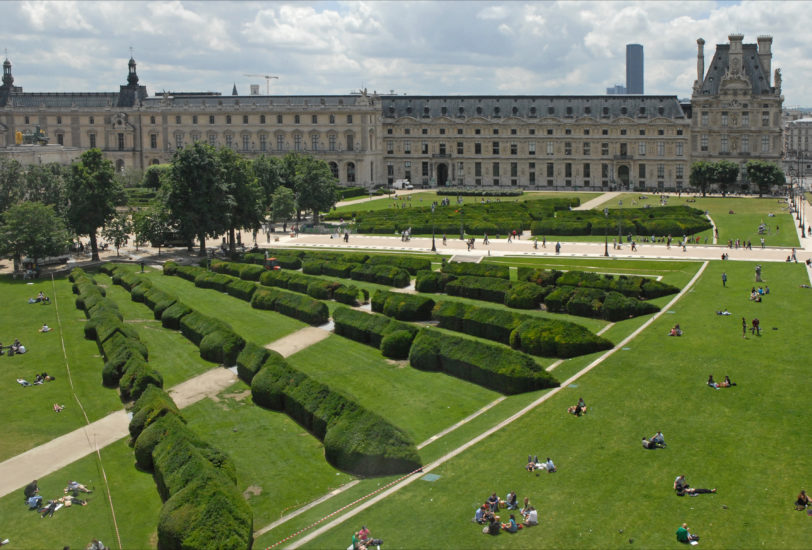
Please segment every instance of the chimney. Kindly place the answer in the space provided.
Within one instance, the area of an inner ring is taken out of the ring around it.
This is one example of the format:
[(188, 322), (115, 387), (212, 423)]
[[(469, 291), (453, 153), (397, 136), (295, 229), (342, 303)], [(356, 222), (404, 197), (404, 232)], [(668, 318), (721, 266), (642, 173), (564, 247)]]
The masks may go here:
[(765, 76), (767, 80), (767, 84), (769, 85), (771, 76), (771, 58), (772, 56), (771, 51), (772, 37), (762, 35), (757, 38), (758, 48), (758, 57), (765, 72)]
[(697, 82), (702, 83), (704, 79), (704, 46), (705, 42), (703, 38), (699, 38), (697, 41), (698, 50), (697, 57)]
[(743, 59), (743, 34), (736, 33), (729, 35), (730, 48), (729, 46), (729, 69), (733, 75), (738, 75), (741, 73), (743, 65), (742, 63)]

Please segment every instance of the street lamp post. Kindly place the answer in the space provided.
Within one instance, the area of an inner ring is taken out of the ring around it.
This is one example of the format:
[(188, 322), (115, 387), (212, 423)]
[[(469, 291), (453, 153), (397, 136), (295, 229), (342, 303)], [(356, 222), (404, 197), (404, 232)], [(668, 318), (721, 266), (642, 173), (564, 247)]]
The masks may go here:
[(604, 226), (605, 228), (605, 247), (604, 256), (607, 257), (609, 256), (608, 247), (608, 215), (609, 211), (608, 208), (604, 208), (605, 222)]
[(461, 219), (460, 230), (460, 239), (464, 241), (464, 209), (462, 205), (460, 208)]
[(431, 250), (432, 252), (436, 252), (435, 236), (435, 216), (434, 218), (436, 202), (433, 202), (431, 207), (432, 217), (432, 245)]
[(622, 200), (619, 200), (618, 203), (621, 208), (619, 209), (618, 226), (618, 245), (620, 245), (622, 241), (621, 230), (622, 211), (622, 207), (623, 203)]

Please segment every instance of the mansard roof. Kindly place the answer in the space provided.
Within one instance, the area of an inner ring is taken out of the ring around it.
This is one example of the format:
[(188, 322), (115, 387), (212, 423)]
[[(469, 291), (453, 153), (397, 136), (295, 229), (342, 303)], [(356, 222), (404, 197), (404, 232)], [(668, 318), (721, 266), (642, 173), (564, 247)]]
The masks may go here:
[(612, 119), (622, 117), (648, 119), (660, 117), (675, 119), (684, 119), (685, 115), (676, 96), (632, 95), (559, 96), (383, 96), (381, 100), (384, 118), (392, 119), (401, 117), (432, 118), (446, 116), (452, 118), (482, 117), (489, 119), (499, 119), (511, 117), (530, 118), (575, 118), (590, 117), (597, 119)]
[[(759, 57), (757, 44), (742, 44), (742, 62), (743, 70), (752, 85), (752, 95), (771, 94), (773, 90), (770, 85), (770, 76), (762, 65)], [(715, 53), (707, 70), (701, 87), (699, 91), (699, 95), (718, 95), (723, 76), (728, 72), (729, 64), (730, 44), (717, 44)]]
[(123, 86), (120, 92), (34, 93), (14, 92), (0, 96), (0, 106), (6, 106), (22, 108), (63, 108), (68, 109), (73, 107), (82, 108), (133, 107), (137, 98), (143, 99), (146, 95), (146, 87), (140, 86), (137, 90)]
[(307, 95), (239, 96), (225, 96), (218, 94), (179, 93), (174, 94), (168, 93), (164, 96), (160, 94), (144, 100), (144, 106), (156, 107), (169, 101), (173, 107), (202, 107), (221, 106), (229, 108), (240, 106), (250, 107), (255, 106), (300, 106), (304, 107), (319, 106), (345, 106), (366, 105), (366, 100), (358, 101), (364, 96), (358, 95)]

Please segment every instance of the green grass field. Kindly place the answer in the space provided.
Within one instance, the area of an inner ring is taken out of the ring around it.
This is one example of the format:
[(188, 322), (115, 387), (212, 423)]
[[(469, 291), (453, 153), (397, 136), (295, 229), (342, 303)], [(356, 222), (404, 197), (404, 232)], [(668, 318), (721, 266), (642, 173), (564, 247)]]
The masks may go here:
[[(492, 548), (494, 541), (469, 522), (477, 505), (494, 490), (503, 495), (513, 489), (539, 507), (541, 525), (515, 535), (501, 534), (499, 545), (521, 548), (604, 548), (634, 545), (646, 548), (673, 548), (676, 527), (685, 520), (701, 537), (701, 545), (714, 548), (805, 548), (812, 526), (804, 514), (791, 510), (794, 497), (809, 481), (812, 469), (807, 450), (810, 424), (805, 403), (812, 387), (806, 372), (812, 356), (806, 341), (809, 324), (799, 324), (812, 296), (798, 285), (809, 282), (803, 266), (771, 264), (766, 279), (772, 291), (761, 305), (748, 301), (752, 264), (724, 264), (712, 262), (694, 289), (627, 347), (526, 416), (432, 472), (442, 477), (433, 483), (418, 481), (309, 544), (313, 548), (339, 547), (363, 523), (393, 548)], [(560, 469), (557, 474), (530, 475), (522, 469), (528, 453), (552, 457)], [(678, 498), (672, 490), (673, 478), (684, 473), (692, 486), (718, 488), (718, 494)], [(662, 429), (669, 447), (648, 452), (640, 447), (640, 438)], [(741, 319), (758, 315), (764, 334), (742, 338)], [(716, 391), (704, 384), (709, 374), (731, 377), (737, 387)], [(590, 407), (588, 415), (577, 419), (564, 411), (582, 395)], [(686, 333), (681, 339), (665, 336), (673, 323), (679, 321)], [(721, 289), (721, 269), (727, 269), (728, 287)], [(732, 316), (716, 316), (713, 310), (728, 307)]]

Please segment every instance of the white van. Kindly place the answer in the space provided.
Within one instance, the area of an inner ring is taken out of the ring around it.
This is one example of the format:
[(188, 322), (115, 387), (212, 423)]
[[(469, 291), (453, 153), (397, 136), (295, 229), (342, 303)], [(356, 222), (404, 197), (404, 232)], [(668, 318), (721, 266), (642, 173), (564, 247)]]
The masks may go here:
[(414, 189), (413, 185), (409, 181), (408, 179), (396, 179), (393, 184), (393, 188), (396, 189), (410, 190)]

